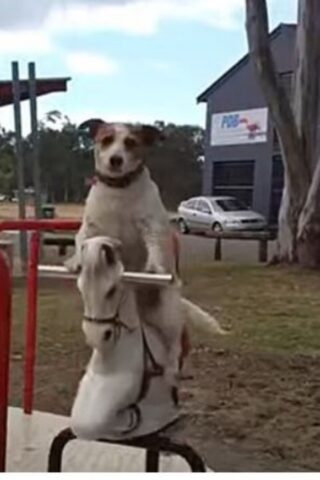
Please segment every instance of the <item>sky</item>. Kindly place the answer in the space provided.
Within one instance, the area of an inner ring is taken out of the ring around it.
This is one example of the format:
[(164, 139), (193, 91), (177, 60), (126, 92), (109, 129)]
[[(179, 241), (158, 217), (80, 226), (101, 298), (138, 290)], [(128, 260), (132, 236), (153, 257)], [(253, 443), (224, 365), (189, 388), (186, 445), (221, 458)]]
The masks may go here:
[[(36, 61), (37, 77), (71, 77), (67, 93), (54, 93), (38, 99), (38, 113), (40, 121), (49, 110), (60, 110), (77, 124), (89, 118), (98, 117), (108, 121), (115, 121), (152, 123), (157, 120), (182, 124), (194, 124), (205, 126), (205, 105), (195, 103), (198, 95), (246, 53), (247, 45), (244, 24), (244, 0), (0, 0), (0, 80), (9, 80), (11, 76), (11, 61), (19, 60), (20, 78), (26, 78), (28, 61)], [(268, 0), (270, 28), (277, 26), (281, 22), (293, 23), (296, 19), (297, 0)], [(13, 128), (13, 107), (1, 107), (0, 112), (0, 124), (6, 128)], [(28, 133), (30, 126), (28, 102), (22, 102), (23, 134)]]

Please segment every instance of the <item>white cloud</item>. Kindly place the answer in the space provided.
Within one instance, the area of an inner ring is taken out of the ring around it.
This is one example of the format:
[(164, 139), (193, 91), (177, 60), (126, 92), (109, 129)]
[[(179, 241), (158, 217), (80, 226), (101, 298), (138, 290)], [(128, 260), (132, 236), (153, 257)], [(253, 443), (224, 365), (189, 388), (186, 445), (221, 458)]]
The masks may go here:
[(118, 64), (113, 60), (104, 56), (98, 54), (86, 52), (72, 52), (74, 53), (67, 54), (65, 58), (67, 66), (70, 72), (74, 74), (97, 75), (112, 75), (118, 72), (119, 68)]
[(219, 28), (233, 28), (238, 25), (238, 18), (239, 12), (243, 11), (244, 4), (243, 0), (43, 0), (39, 1), (29, 0), (1, 0), (1, 10), (0, 27), (7, 29), (43, 29), (52, 33), (77, 30), (84, 31), (104, 31), (111, 30), (125, 33), (146, 35), (155, 33), (158, 29), (161, 22), (168, 20), (178, 20), (196, 21)]
[(223, 29), (228, 29), (243, 25), (239, 23), (239, 12), (243, 12), (243, 0), (38, 0), (0, 0), (1, 15), (0, 20), (0, 53), (21, 53), (44, 54), (53, 51), (55, 37), (67, 32), (97, 32), (114, 31), (131, 35), (151, 35), (157, 32), (164, 21), (192, 21)]
[(100, 31), (111, 30), (129, 34), (149, 35), (155, 33), (162, 22), (167, 20), (186, 21), (194, 21), (220, 28), (233, 28), (238, 25), (238, 14), (243, 8), (243, 0), (135, 0), (130, 2), (112, 4), (106, 2), (93, 5), (88, 2), (84, 2), (76, 4), (68, 4), (62, 9), (57, 8), (50, 11), (46, 21), (46, 27), (50, 30), (55, 32), (67, 29), (85, 31)]
[(54, 50), (54, 46), (49, 36), (45, 32), (28, 30), (19, 30), (17, 31), (0, 31), (0, 53), (5, 54), (17, 54), (21, 53), (42, 54), (46, 54)]

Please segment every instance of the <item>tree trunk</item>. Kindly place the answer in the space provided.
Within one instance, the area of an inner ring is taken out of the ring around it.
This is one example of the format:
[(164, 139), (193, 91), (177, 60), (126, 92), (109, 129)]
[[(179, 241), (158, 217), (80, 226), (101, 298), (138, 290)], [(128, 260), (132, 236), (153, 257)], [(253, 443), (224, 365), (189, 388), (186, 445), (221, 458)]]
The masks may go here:
[(311, 186), (309, 190), (307, 200), (299, 218), (298, 239), (297, 243), (298, 247), (298, 253), (299, 263), (304, 266), (311, 268), (320, 268), (320, 162), (318, 159)]
[(291, 191), (288, 179), (285, 179), (284, 185), (279, 213), (278, 224), (277, 253), (276, 258), (272, 261), (276, 263), (282, 262), (289, 263), (295, 263), (297, 260), (297, 255), (296, 234), (298, 227), (299, 212), (295, 212), (292, 208), (292, 204)]
[(320, 69), (320, 0), (299, 0), (299, 21), (297, 30), (296, 59), (292, 105), (286, 95), (278, 80), (269, 42), (268, 19), (266, 0), (246, 0), (246, 26), (250, 53), (256, 67), (257, 72), (273, 121), (279, 136), (285, 173), (283, 195), (279, 213), (278, 254), (277, 261), (293, 263), (299, 261), (302, 265), (313, 266), (320, 265), (319, 254), (320, 225), (318, 215), (320, 203), (320, 181), (315, 178), (311, 181), (316, 155), (319, 96), (319, 84), (318, 73)]
[(304, 206), (300, 215), (297, 236), (297, 250), (299, 263), (303, 266), (315, 268), (320, 268), (320, 159), (317, 155), (317, 148), (318, 134), (317, 129), (319, 122), (319, 96), (320, 84), (319, 80), (320, 62), (320, 0), (300, 0), (299, 5), (298, 27), (297, 32), (294, 107), (296, 122), (305, 159), (309, 160), (310, 179), (310, 186)]

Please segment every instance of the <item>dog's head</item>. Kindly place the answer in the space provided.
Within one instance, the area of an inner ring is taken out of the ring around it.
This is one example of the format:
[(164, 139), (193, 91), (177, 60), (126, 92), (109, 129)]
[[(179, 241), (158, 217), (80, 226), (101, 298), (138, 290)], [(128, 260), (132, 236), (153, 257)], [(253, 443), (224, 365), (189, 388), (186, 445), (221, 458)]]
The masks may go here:
[(144, 157), (145, 149), (153, 145), (159, 140), (163, 138), (161, 132), (156, 127), (147, 125), (129, 126), (125, 124), (117, 124), (107, 123), (99, 119), (91, 119), (82, 123), (79, 128), (88, 130), (89, 135), (93, 140), (95, 144), (95, 166), (97, 171), (101, 174), (113, 178), (120, 178), (138, 169), (144, 161)]

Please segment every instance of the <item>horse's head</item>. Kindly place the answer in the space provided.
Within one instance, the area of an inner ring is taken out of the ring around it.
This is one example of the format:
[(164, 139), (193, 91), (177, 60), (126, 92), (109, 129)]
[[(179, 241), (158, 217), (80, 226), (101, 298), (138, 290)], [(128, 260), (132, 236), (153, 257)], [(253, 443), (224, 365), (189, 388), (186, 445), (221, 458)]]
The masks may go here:
[(116, 240), (106, 237), (99, 236), (85, 240), (81, 250), (81, 270), (77, 282), (84, 304), (84, 316), (83, 329), (86, 336), (87, 343), (93, 348), (98, 348), (110, 341), (117, 333), (114, 323), (116, 322), (122, 300), (124, 288), (121, 282), (123, 270), (123, 265), (120, 259), (120, 243)]

